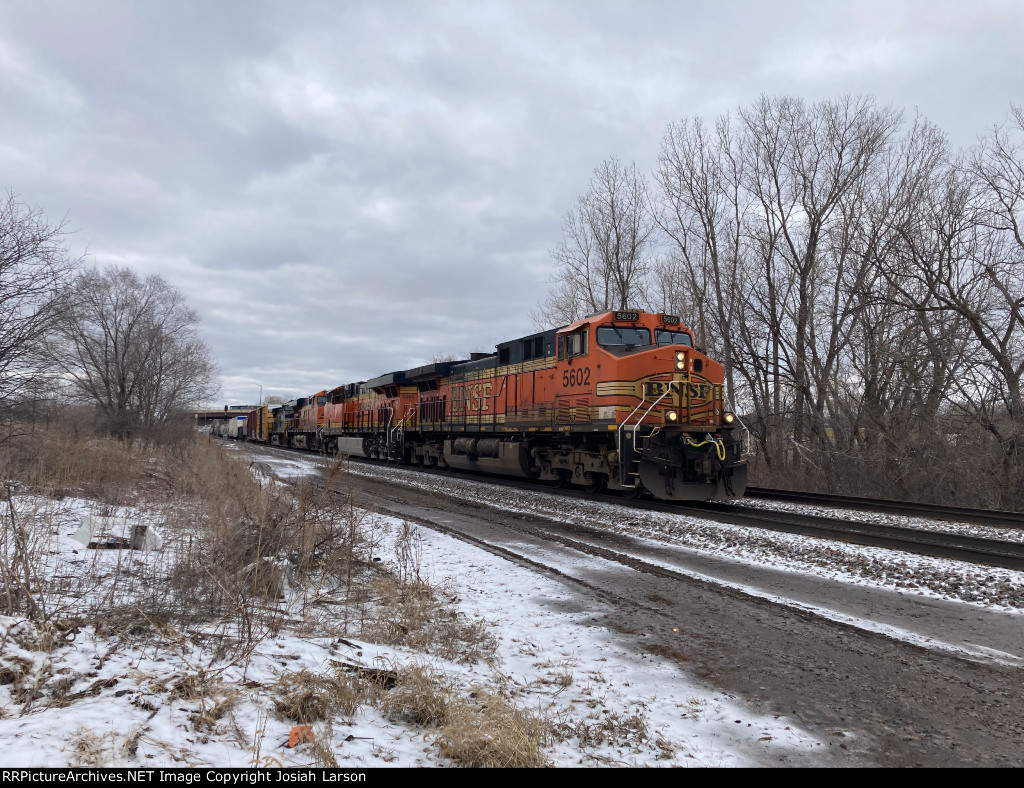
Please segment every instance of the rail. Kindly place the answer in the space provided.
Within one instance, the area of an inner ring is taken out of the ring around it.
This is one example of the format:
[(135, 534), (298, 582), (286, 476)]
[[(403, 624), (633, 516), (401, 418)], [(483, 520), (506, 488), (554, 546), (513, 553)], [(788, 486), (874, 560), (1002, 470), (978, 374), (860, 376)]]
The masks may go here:
[(1024, 528), (1024, 512), (970, 508), (834, 494), (811, 493), (791, 490), (754, 487), (748, 487), (746, 491), (747, 497), (863, 510), (960, 522), (976, 523), (1005, 528)]
[[(610, 503), (629, 508), (702, 518), (738, 526), (751, 527), (876, 547), (881, 547), (933, 557), (948, 558), (984, 565), (1024, 570), (1024, 543), (982, 538), (943, 531), (852, 521), (841, 518), (747, 507), (739, 503), (727, 504), (708, 502), (676, 502), (627, 499), (614, 494), (602, 496), (578, 490), (544, 487), (543, 492), (569, 498), (587, 500), (604, 499)], [(537, 491), (540, 483), (514, 479), (483, 475), (482, 481), (491, 485)], [(465, 476), (466, 473), (416, 467), (408, 470), (415, 473), (448, 476)], [(270, 453), (295, 450), (261, 445), (258, 450)]]

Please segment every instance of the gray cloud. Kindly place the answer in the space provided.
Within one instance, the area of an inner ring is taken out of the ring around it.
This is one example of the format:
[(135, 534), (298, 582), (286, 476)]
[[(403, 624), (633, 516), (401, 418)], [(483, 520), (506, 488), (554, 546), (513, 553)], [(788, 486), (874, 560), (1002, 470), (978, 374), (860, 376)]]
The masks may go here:
[(296, 395), (424, 362), (433, 354), (483, 349), (531, 330), (529, 314), (544, 294), (562, 218), (601, 160), (611, 155), (653, 167), (665, 125), (684, 116), (728, 112), (764, 93), (799, 95), (812, 100), (849, 93), (873, 93), (883, 102), (922, 112), (964, 146), (1019, 99), (1021, 16), (1017, 2), (876, 2), (842, 3), (679, 2), (447, 3), (67, 2), (0, 5), (0, 184), (59, 217), (67, 213), (94, 265), (132, 265), (142, 273), (159, 272), (186, 292), (223, 367), (225, 401), (254, 401), (259, 392)]

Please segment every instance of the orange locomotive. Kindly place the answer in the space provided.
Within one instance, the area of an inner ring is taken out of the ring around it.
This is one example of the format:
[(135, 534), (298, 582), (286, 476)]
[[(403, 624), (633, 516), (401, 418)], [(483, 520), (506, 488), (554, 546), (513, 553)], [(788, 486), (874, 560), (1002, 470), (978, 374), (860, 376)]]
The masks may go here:
[(269, 439), (273, 443), (407, 463), (479, 471), (573, 484), (595, 491), (605, 487), (635, 496), (647, 490), (657, 498), (672, 500), (724, 499), (744, 495), (747, 469), (737, 418), (725, 408), (723, 366), (694, 346), (691, 332), (674, 316), (633, 311), (611, 311), (498, 345), (495, 354), (476, 354), (468, 361), (434, 363), (339, 387), (286, 405), (277, 412)]

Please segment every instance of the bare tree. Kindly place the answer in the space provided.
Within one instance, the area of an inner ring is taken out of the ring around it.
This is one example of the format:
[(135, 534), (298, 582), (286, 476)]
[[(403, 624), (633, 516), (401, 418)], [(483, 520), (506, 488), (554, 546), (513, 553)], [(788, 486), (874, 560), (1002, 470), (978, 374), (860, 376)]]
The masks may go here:
[(945, 398), (950, 408), (963, 414), (995, 439), (1001, 459), (990, 471), (992, 478), (1003, 480), (992, 497), (999, 506), (1020, 506), (1024, 484), (1024, 235), (1024, 112), (1015, 106), (1009, 121), (990, 130), (964, 158), (943, 163), (931, 174), (931, 188), (920, 204), (900, 226), (904, 262), (893, 279), (906, 303), (913, 303), (912, 295), (922, 290), (928, 294), (930, 309), (958, 320), (966, 327), (963, 345), (971, 351), (952, 377)]
[(726, 114), (709, 130), (699, 117), (670, 125), (663, 140), (658, 173), (658, 222), (670, 242), (671, 255), (659, 265), (658, 282), (683, 291), (678, 295), (665, 292), (664, 301), (677, 300), (704, 343), (725, 362), (728, 387), (737, 406), (753, 417), (750, 425), (769, 467), (794, 451), (797, 463), (809, 439), (818, 453), (834, 454), (838, 444), (836, 429), (837, 383), (860, 308), (857, 298), (869, 285), (874, 244), (884, 228), (884, 216), (874, 208), (888, 143), (900, 120), (897, 112), (876, 108), (870, 99), (846, 98), (808, 106), (794, 98), (761, 99), (752, 107), (740, 110), (738, 129)]
[(162, 425), (175, 411), (192, 406), (216, 393), (216, 367), (209, 348), (198, 336), (199, 315), (187, 305), (183, 294), (156, 274), (143, 279), (129, 268), (110, 267), (102, 271), (88, 271), (77, 276), (68, 293), (69, 306), (51, 345), (52, 355), (69, 379), (80, 397), (98, 406), (115, 434), (125, 437)]
[(746, 271), (741, 262), (745, 254), (744, 224), (750, 200), (741, 187), (743, 163), (728, 116), (721, 117), (710, 132), (699, 117), (671, 124), (662, 140), (662, 149), (655, 178), (660, 189), (655, 220), (670, 243), (670, 253), (656, 264), (654, 282), (662, 311), (687, 316), (686, 323), (694, 330), (699, 342), (724, 362), (728, 394), (735, 399), (736, 326), (740, 321)]
[[(762, 482), (875, 494), (1018, 507), (1024, 502), (1024, 108), (1017, 107), (966, 153), (953, 153), (944, 134), (921, 117), (905, 123), (901, 112), (867, 97), (843, 97), (811, 104), (789, 97), (764, 97), (709, 126), (699, 117), (670, 125), (663, 139), (650, 213), (659, 235), (647, 229), (633, 236), (644, 241), (633, 258), (610, 254), (621, 234), (610, 206), (623, 205), (621, 184), (638, 183), (612, 158), (596, 171), (589, 190), (566, 217), (562, 242), (552, 253), (559, 265), (544, 316), (550, 325), (621, 304), (655, 307), (681, 315), (704, 345), (725, 364), (729, 392), (760, 447), (752, 469)], [(655, 243), (669, 254), (653, 262)]]
[(46, 366), (42, 351), (44, 339), (62, 310), (61, 293), (78, 261), (71, 256), (66, 243), (66, 222), (49, 223), (39, 208), (30, 207), (10, 192), (0, 200), (0, 415), (9, 416), (12, 407), (38, 392), (41, 378)]
[(559, 265), (554, 277), (555, 288), (533, 319), (541, 326), (563, 325), (590, 313), (638, 306), (645, 301), (645, 278), (649, 269), (649, 241), (655, 226), (650, 214), (646, 178), (637, 171), (635, 164), (623, 165), (615, 156), (603, 162), (594, 172), (587, 193), (579, 197), (577, 204), (563, 219), (563, 239), (551, 253)]
[(1001, 383), (999, 398), (1010, 423), (1001, 433), (995, 425), (990, 429), (1004, 444), (1017, 463), (1024, 459), (1024, 107), (1014, 106), (1008, 121), (982, 137), (970, 156), (970, 172), (974, 179), (982, 240), (974, 268), (988, 289), (983, 302), (977, 305), (978, 314), (964, 304), (948, 299), (967, 318)]
[(834, 438), (826, 423), (827, 398), (856, 313), (856, 302), (850, 298), (865, 278), (871, 258), (851, 253), (851, 231), (865, 220), (871, 204), (872, 178), (900, 121), (900, 114), (890, 108), (878, 108), (870, 98), (842, 98), (808, 107), (796, 99), (763, 99), (740, 113), (747, 136), (749, 188), (761, 205), (762, 221), (757, 231), (768, 254), (769, 278), (783, 277), (789, 296), (778, 303), (787, 326), (781, 348), (794, 388), (793, 432), (795, 469), (801, 464), (800, 446), (809, 435), (821, 448), (834, 449)]

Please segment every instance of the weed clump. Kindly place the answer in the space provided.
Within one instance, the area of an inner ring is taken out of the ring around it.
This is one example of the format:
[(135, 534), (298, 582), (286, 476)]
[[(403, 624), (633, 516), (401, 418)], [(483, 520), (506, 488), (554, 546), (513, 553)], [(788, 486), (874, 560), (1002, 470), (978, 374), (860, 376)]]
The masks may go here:
[(466, 692), (460, 691), (449, 677), (423, 666), (413, 666), (402, 669), (392, 690), (380, 696), (379, 707), (387, 717), (430, 729), (442, 755), (466, 767), (520, 768), (550, 765), (540, 748), (552, 738), (553, 729), (544, 719), (516, 707), (500, 696), (479, 688)]
[(380, 706), (383, 713), (391, 719), (401, 720), (422, 726), (439, 726), (447, 723), (451, 707), (456, 701), (455, 687), (449, 678), (424, 667), (414, 666), (403, 669), (393, 689), (381, 699)]
[(514, 706), (499, 696), (483, 690), (477, 690), (450, 707), (447, 719), (436, 735), (441, 754), (466, 767), (519, 768), (540, 767), (550, 765), (541, 748), (551, 737), (551, 727), (541, 718)]
[(310, 724), (322, 721), (329, 721), (337, 717), (352, 718), (361, 704), (374, 701), (375, 691), (372, 683), (357, 676), (339, 673), (319, 675), (303, 670), (298, 672), (283, 674), (278, 680), (273, 690), (274, 708), (279, 717), (290, 720), (297, 724)]
[(393, 575), (377, 578), (371, 586), (376, 603), (362, 626), (361, 637), (375, 642), (408, 648), (449, 660), (465, 663), (473, 663), (493, 657), (498, 642), (490, 632), (485, 621), (472, 621), (445, 599), (446, 592), (420, 580), (402, 584)]

